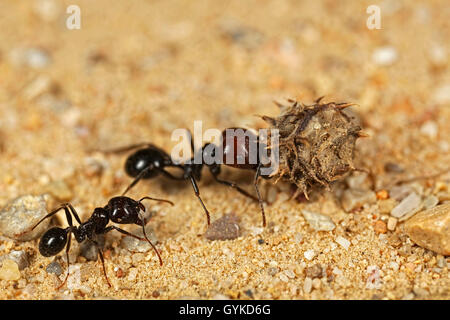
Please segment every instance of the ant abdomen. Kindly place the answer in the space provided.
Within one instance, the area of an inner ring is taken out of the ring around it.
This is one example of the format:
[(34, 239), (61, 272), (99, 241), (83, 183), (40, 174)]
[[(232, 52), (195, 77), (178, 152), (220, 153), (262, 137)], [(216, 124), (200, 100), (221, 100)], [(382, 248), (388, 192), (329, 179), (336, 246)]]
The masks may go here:
[(142, 177), (142, 179), (150, 179), (159, 175), (160, 171), (152, 168), (148, 169), (149, 167), (154, 166), (155, 168), (162, 167), (165, 160), (158, 151), (150, 148), (146, 148), (137, 151), (133, 154), (129, 156), (125, 164), (125, 170), (128, 175), (132, 177), (136, 177), (145, 169), (147, 169), (145, 174)]
[(258, 166), (258, 138), (254, 133), (247, 129), (241, 128), (227, 128), (222, 133), (223, 163), (228, 166), (243, 169), (256, 169)]
[(48, 257), (53, 256), (59, 253), (65, 246), (67, 242), (67, 234), (66, 230), (57, 227), (53, 227), (44, 233), (40, 240), (39, 245), (39, 251), (42, 256)]

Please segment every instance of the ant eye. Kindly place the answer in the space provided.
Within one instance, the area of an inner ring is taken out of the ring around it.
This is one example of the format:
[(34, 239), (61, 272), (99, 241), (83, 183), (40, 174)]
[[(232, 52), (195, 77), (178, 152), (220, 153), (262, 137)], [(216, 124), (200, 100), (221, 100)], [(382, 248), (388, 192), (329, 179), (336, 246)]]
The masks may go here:
[(63, 249), (66, 244), (67, 240), (67, 232), (63, 229), (56, 227), (50, 229), (41, 237), (39, 245), (39, 250), (41, 254), (46, 257), (53, 256), (57, 254)]

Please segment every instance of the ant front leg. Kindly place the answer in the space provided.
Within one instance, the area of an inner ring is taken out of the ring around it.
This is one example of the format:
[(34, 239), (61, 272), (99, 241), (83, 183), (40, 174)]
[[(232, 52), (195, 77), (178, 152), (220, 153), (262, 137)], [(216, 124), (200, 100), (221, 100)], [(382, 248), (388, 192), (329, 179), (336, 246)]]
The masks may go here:
[(147, 238), (145, 233), (144, 232), (145, 238), (139, 237), (129, 232), (119, 228), (115, 226), (111, 226), (106, 228), (105, 228), (102, 233), (106, 233), (112, 230), (115, 230), (125, 235), (132, 237), (141, 241), (147, 241), (151, 246), (157, 255), (161, 266), (163, 265), (163, 262), (161, 257), (158, 251), (151, 241)]
[(263, 222), (263, 227), (267, 226), (266, 225), (266, 220), (264, 208), (263, 200), (262, 200), (258, 186), (258, 180), (260, 176), (260, 170), (262, 165), (260, 164), (259, 164), (256, 170), (254, 182), (254, 186), (257, 194), (259, 203), (261, 210)]
[(246, 191), (238, 186), (236, 183), (223, 180), (219, 179), (218, 176), (220, 173), (220, 167), (218, 166), (210, 166), (210, 171), (212, 175), (216, 182), (220, 183), (235, 189), (242, 194), (247, 197), (255, 201), (259, 201), (259, 199), (254, 196), (250, 194)]
[(31, 231), (32, 231), (41, 223), (46, 219), (51, 217), (61, 210), (64, 209), (67, 221), (70, 227), (71, 225), (72, 227), (72, 220), (71, 213), (75, 218), (80, 225), (81, 221), (76, 211), (70, 203), (64, 203), (41, 219), (41, 220), (32, 227)]
[[(195, 179), (193, 175), (189, 173), (189, 179), (194, 190), (194, 192), (204, 210), (205, 214), (207, 218), (207, 224), (209, 227), (210, 223), (210, 214), (203, 201), (201, 198), (199, 189)], [(174, 180), (185, 180), (185, 178), (183, 177), (176, 177), (171, 174), (165, 170), (161, 169), (161, 172), (167, 177)]]
[(138, 176), (136, 176), (134, 180), (132, 182), (125, 190), (122, 194), (122, 196), (123, 196), (137, 184), (148, 172), (154, 168), (154, 166), (153, 165), (149, 165), (149, 166), (145, 168), (140, 172)]
[(99, 243), (96, 241), (92, 239), (88, 239), (91, 241), (92, 241), (98, 250), (98, 251), (102, 265), (104, 275), (107, 282), (109, 286), (109, 287), (113, 287), (112, 286), (108, 278), (106, 271), (102, 249)]

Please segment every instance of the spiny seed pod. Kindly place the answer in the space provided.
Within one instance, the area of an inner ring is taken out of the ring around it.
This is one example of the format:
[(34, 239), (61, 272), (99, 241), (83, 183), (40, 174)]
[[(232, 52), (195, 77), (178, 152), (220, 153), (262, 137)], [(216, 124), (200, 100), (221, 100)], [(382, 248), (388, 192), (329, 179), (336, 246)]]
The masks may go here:
[[(281, 114), (275, 118), (265, 116), (261, 117), (271, 125), (270, 129), (279, 129), (279, 165), (277, 170), (271, 175), (277, 178), (287, 180), (295, 184), (298, 188), (296, 195), (302, 192), (308, 200), (309, 189), (314, 186), (322, 186), (329, 190), (330, 183), (340, 179), (349, 172), (355, 170), (353, 163), (353, 157), (356, 138), (365, 136), (355, 118), (342, 110), (354, 104), (348, 103), (320, 103), (323, 97), (316, 100), (313, 105), (305, 105), (293, 100), (288, 100), (290, 105), (284, 105), (276, 103), (281, 109)], [(269, 149), (275, 147), (269, 145)]]

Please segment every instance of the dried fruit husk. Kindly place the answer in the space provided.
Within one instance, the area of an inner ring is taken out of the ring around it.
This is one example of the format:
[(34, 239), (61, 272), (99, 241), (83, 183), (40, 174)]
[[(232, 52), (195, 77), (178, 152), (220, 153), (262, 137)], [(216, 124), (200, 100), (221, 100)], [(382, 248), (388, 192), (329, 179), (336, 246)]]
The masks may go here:
[[(308, 191), (313, 187), (320, 186), (328, 189), (332, 182), (340, 179), (348, 173), (354, 170), (353, 159), (356, 139), (364, 135), (355, 117), (345, 112), (344, 108), (354, 105), (349, 103), (320, 103), (321, 98), (311, 105), (306, 105), (293, 100), (288, 100), (289, 105), (276, 104), (282, 109), (280, 115), (275, 118), (263, 116), (264, 120), (271, 125), (270, 129), (279, 129), (279, 167), (271, 176), (289, 181), (295, 184), (298, 188), (296, 195), (302, 192), (308, 199)], [(269, 148), (274, 148), (270, 144), (269, 138)]]

